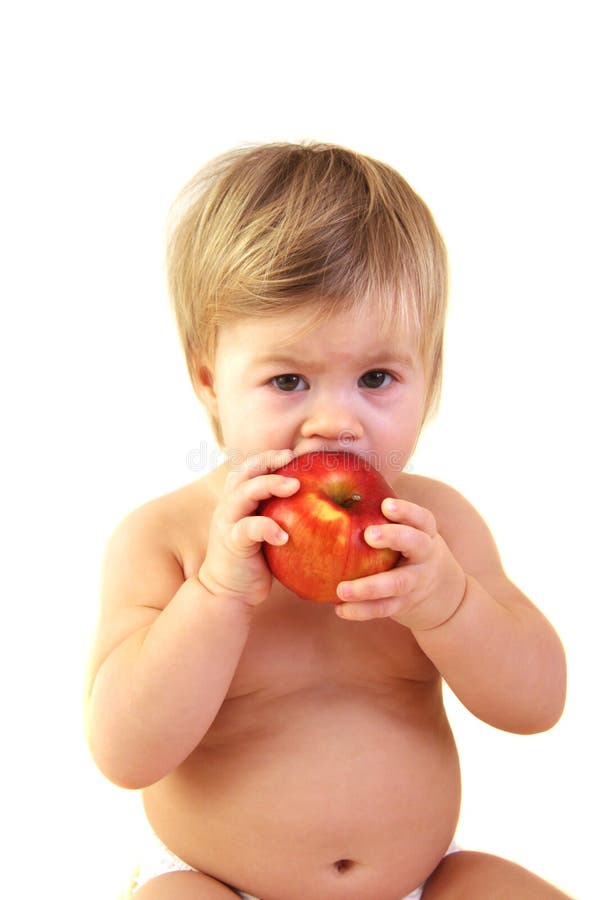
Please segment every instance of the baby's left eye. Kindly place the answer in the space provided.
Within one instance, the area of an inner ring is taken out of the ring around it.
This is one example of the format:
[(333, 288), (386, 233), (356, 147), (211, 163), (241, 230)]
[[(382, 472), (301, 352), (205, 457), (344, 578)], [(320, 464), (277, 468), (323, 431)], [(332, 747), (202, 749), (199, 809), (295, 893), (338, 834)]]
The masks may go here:
[(391, 374), (382, 370), (371, 370), (363, 375), (359, 381), (364, 386), (371, 389), (389, 385), (393, 378)]

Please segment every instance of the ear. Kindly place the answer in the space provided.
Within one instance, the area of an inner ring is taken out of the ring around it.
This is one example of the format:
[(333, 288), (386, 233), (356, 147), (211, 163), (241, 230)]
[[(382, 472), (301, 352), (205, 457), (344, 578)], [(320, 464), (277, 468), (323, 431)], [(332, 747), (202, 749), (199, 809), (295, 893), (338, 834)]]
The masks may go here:
[(195, 391), (200, 401), (212, 415), (216, 416), (217, 408), (217, 400), (214, 385), (214, 379), (213, 374), (208, 366), (202, 366), (197, 369), (194, 381)]

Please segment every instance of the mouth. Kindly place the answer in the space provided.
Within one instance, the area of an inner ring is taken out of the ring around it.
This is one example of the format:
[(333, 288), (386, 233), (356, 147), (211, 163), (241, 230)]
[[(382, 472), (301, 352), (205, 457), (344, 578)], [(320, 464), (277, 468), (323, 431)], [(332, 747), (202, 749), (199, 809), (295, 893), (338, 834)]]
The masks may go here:
[(384, 453), (362, 447), (349, 447), (339, 443), (316, 442), (307, 441), (292, 449), (295, 458), (301, 457), (311, 453), (341, 453), (356, 457), (372, 468), (383, 474), (400, 472), (404, 470), (407, 460), (404, 454), (400, 451), (388, 451)]
[(318, 452), (328, 452), (349, 453), (358, 456), (368, 456), (368, 451), (363, 451), (341, 444), (314, 443), (314, 444), (307, 443), (296, 448), (293, 451), (295, 458), (311, 453)]

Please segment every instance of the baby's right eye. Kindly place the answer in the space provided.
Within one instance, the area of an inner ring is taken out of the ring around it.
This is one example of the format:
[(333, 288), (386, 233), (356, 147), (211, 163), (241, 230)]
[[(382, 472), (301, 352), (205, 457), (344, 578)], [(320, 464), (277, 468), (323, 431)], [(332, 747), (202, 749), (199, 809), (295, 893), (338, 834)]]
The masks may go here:
[[(284, 392), (294, 392), (298, 390), (303, 390), (307, 388), (306, 382), (299, 375), (293, 374), (282, 374), (271, 379), (271, 382), (275, 387)], [(304, 388), (300, 386), (304, 384)]]

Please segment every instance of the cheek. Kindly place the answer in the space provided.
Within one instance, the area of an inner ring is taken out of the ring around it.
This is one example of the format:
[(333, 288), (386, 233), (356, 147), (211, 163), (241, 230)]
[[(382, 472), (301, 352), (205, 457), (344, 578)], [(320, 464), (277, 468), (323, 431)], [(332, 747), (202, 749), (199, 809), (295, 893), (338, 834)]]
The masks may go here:
[(286, 436), (281, 417), (276, 415), (273, 410), (262, 398), (250, 395), (245, 397), (238, 393), (233, 402), (221, 403), (219, 409), (221, 424), (225, 446), (230, 450), (242, 452), (260, 452), (267, 449), (282, 449), (288, 445), (284, 442)]
[(419, 429), (425, 406), (425, 390), (424, 386), (419, 385), (418, 390), (416, 387), (412, 394), (407, 400), (404, 419), (408, 428)]

